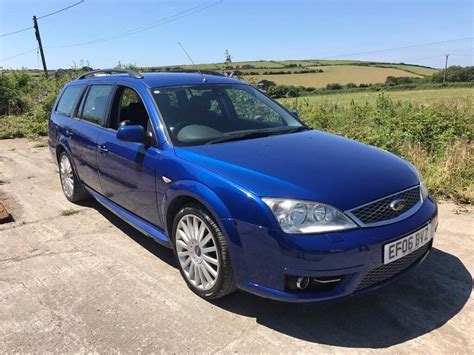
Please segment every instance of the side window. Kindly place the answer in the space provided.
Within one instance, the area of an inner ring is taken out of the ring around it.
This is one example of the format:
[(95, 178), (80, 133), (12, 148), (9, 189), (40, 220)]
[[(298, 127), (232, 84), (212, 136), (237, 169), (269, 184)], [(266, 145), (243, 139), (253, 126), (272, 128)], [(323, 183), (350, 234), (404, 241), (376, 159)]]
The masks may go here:
[(144, 104), (137, 92), (129, 87), (119, 86), (114, 98), (114, 103), (112, 109), (111, 118), (109, 128), (113, 129), (117, 129), (120, 124), (133, 125), (141, 125), (146, 130), (148, 126), (149, 117)]
[(70, 86), (65, 89), (60, 98), (55, 110), (56, 113), (66, 116), (71, 116), (74, 109), (74, 106), (77, 100), (83, 89), (83, 86)]
[(112, 91), (113, 85), (94, 85), (90, 87), (87, 96), (83, 105), (82, 112), (79, 116), (82, 119), (102, 126), (106, 126), (107, 116), (106, 118), (107, 111), (107, 107)]

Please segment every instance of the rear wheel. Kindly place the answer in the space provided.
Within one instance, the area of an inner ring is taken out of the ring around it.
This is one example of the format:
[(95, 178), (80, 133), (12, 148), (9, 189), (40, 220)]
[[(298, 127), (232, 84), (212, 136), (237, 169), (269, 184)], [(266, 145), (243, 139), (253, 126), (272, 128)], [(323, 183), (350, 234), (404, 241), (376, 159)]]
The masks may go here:
[(189, 205), (180, 210), (174, 219), (173, 228), (173, 242), (174, 250), (181, 274), (192, 291), (201, 297), (207, 299), (216, 299), (227, 295), (235, 291), (236, 289), (226, 241), (221, 231), (206, 210), (197, 205)]
[(87, 192), (82, 185), (75, 172), (72, 164), (69, 157), (66, 152), (62, 152), (59, 157), (59, 170), (61, 183), (64, 194), (69, 201), (73, 202), (77, 202), (85, 199), (89, 196)]

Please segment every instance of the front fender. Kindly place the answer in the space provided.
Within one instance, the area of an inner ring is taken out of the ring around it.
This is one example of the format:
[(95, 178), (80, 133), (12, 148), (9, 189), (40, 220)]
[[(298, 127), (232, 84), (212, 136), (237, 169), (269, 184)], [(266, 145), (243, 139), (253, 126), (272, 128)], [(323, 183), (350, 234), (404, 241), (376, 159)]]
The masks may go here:
[[(166, 221), (167, 212), (171, 204), (176, 198), (185, 196), (190, 197), (200, 202), (209, 211), (227, 240), (228, 248), (230, 257), (233, 267), (235, 280), (239, 285), (247, 276), (247, 269), (241, 242), (239, 234), (237, 230), (235, 221), (233, 220), (229, 210), (221, 199), (214, 191), (204, 184), (193, 180), (180, 180), (169, 186), (164, 195), (161, 205), (161, 210), (163, 221)], [(166, 226), (167, 234), (171, 241), (172, 234), (167, 225)]]
[[(195, 199), (207, 208), (221, 228), (222, 229), (221, 221), (231, 219), (231, 216), (229, 211), (217, 194), (207, 186), (197, 181), (191, 180), (182, 180), (174, 183), (168, 187), (165, 193), (161, 204), (162, 210), (161, 212), (163, 221), (166, 221), (167, 212), (170, 205), (176, 198), (186, 196)], [(171, 231), (166, 227), (168, 235), (171, 235)]]

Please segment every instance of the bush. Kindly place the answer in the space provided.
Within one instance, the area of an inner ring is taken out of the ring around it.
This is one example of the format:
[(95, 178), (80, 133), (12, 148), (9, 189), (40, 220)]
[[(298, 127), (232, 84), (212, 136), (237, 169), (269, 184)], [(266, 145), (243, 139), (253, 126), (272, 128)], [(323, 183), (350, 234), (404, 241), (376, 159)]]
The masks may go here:
[(21, 114), (27, 111), (30, 107), (31, 103), (27, 95), (29, 91), (30, 80), (30, 76), (22, 72), (15, 72), (11, 74), (2, 73), (0, 76), (0, 115), (6, 115)]
[(56, 75), (47, 79), (24, 71), (2, 72), (0, 75), (0, 138), (31, 137), (35, 137), (47, 134), (48, 119), (51, 111), (52, 106), (59, 92), (65, 83), (75, 78), (82, 73), (82, 69), (72, 70), (63, 70)]
[(339, 90), (343, 89), (343, 86), (341, 84), (337, 83), (331, 83), (327, 84), (325, 88), (327, 89), (325, 90)]
[[(457, 66), (452, 66), (447, 68), (446, 75), (446, 82), (474, 82), (474, 66), (463, 67)], [(439, 83), (443, 83), (444, 73), (444, 69), (430, 76), (430, 81)]]
[(411, 84), (415, 82), (415, 78), (411, 77), (402, 77), (388, 76), (385, 81), (385, 86), (393, 86), (407, 84)]

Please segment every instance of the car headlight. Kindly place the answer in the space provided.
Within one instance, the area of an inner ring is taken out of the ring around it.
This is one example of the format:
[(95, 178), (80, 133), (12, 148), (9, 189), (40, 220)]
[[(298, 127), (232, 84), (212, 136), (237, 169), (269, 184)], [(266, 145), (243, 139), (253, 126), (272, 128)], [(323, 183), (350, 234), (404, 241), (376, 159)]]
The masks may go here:
[(292, 234), (303, 233), (318, 233), (342, 230), (356, 228), (357, 226), (351, 219), (335, 208), (331, 206), (322, 203), (296, 200), (275, 198), (261, 198), (270, 208), (282, 230), (286, 233)]

